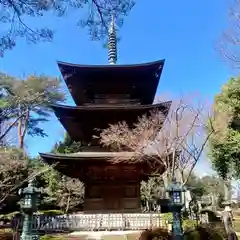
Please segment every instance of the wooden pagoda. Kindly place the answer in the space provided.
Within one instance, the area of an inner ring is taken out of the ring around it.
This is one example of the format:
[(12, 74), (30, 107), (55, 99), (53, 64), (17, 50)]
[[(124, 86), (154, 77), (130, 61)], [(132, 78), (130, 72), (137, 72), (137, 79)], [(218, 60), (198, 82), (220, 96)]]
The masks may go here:
[[(151, 162), (151, 157), (148, 155), (149, 161), (145, 161), (135, 164), (131, 164), (126, 161), (118, 163), (113, 163), (112, 159), (119, 157), (128, 159), (133, 156), (134, 152), (114, 152), (101, 146), (98, 140), (92, 136), (96, 134), (95, 129), (103, 129), (107, 128), (109, 124), (113, 124), (122, 121), (126, 121), (131, 127), (138, 117), (152, 110), (157, 109), (167, 115), (172, 102), (166, 102), (158, 104), (153, 104), (153, 102), (164, 63), (164, 60), (142, 64), (132, 65), (116, 65), (116, 45), (114, 27), (111, 27), (109, 38), (109, 59), (110, 65), (100, 66), (78, 65), (61, 62), (58, 63), (59, 68), (69, 90), (77, 106), (73, 106), (53, 105), (52, 107), (57, 117), (68, 133), (74, 141), (80, 141), (82, 145), (81, 151), (73, 154), (52, 154), (40, 153), (40, 155), (45, 162), (49, 164), (57, 163), (56, 169), (65, 175), (80, 179), (85, 185), (84, 213), (129, 212), (140, 212), (140, 182), (148, 177), (150, 173), (156, 170), (146, 162)], [(160, 173), (164, 171), (163, 166), (157, 166)]]

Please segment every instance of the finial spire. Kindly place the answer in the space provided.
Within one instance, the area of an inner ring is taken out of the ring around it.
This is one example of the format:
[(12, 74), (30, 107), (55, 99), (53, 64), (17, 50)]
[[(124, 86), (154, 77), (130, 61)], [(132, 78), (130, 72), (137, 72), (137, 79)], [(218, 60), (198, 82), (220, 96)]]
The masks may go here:
[(114, 14), (112, 14), (112, 18), (109, 29), (108, 36), (108, 58), (109, 64), (116, 64), (117, 60), (117, 41), (116, 34), (115, 21)]

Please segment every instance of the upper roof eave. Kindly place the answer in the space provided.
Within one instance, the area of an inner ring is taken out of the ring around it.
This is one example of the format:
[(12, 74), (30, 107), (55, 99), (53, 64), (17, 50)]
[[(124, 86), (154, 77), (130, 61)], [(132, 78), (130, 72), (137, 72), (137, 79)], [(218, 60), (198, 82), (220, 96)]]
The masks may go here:
[(68, 106), (60, 104), (53, 104), (49, 106), (53, 109), (79, 110), (91, 111), (102, 110), (122, 110), (147, 109), (152, 109), (157, 108), (166, 107), (166, 109), (169, 109), (172, 103), (172, 101), (165, 101), (167, 102), (163, 102), (155, 104), (141, 105), (123, 105), (117, 106), (119, 105), (109, 106), (96, 106), (92, 105), (88, 106)]
[(105, 65), (93, 65), (79, 64), (75, 64), (61, 61), (57, 61), (58, 66), (61, 67), (61, 66), (77, 68), (86, 69), (113, 69), (130, 68), (139, 68), (146, 67), (150, 66), (159, 65), (159, 66), (164, 65), (165, 59), (161, 59), (163, 60), (160, 60), (149, 62), (137, 64), (125, 64), (121, 65), (119, 64), (109, 65), (111, 64)]

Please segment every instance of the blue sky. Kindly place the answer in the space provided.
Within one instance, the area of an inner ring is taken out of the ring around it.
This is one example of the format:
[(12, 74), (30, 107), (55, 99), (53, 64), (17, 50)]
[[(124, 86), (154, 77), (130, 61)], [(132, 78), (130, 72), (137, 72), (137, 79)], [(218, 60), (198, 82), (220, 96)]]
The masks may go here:
[[(174, 95), (180, 92), (189, 93), (199, 93), (211, 101), (214, 95), (219, 91), (221, 86), (232, 74), (215, 50), (214, 45), (221, 33), (226, 28), (227, 20), (227, 0), (178, 1), (160, 0), (137, 0), (136, 5), (126, 19), (122, 28), (118, 33), (121, 38), (118, 48), (118, 64), (125, 64), (140, 63), (162, 59), (166, 59), (165, 65), (157, 93), (157, 95)], [(102, 42), (91, 42), (86, 30), (76, 26), (76, 22), (81, 15), (81, 11), (75, 11), (62, 18), (47, 16), (40, 19), (31, 19), (31, 26), (47, 26), (53, 28), (56, 32), (53, 42), (30, 45), (23, 40), (19, 40), (15, 49), (6, 53), (4, 58), (0, 59), (0, 71), (19, 77), (30, 74), (44, 74), (58, 77), (60, 73), (57, 67), (56, 60), (86, 64), (107, 64), (107, 50), (102, 47)], [(35, 155), (39, 152), (48, 152), (56, 141), (61, 140), (64, 130), (54, 117), (44, 126), (49, 138), (29, 138), (26, 143), (28, 151), (31, 155)], [(200, 169), (206, 170), (206, 162), (199, 164)], [(72, 100), (68, 98), (68, 104), (72, 104)]]

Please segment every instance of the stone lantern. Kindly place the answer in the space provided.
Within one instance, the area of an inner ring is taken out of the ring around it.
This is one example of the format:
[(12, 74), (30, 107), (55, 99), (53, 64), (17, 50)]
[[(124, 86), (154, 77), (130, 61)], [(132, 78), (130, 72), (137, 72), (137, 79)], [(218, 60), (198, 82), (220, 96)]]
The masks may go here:
[(173, 215), (172, 234), (173, 232), (174, 239), (179, 239), (179, 240), (183, 239), (183, 232), (182, 225), (181, 212), (182, 208), (184, 205), (184, 200), (182, 196), (184, 191), (185, 191), (181, 184), (176, 182), (176, 181), (175, 177), (172, 181), (172, 182), (167, 190), (167, 191), (169, 194), (170, 203), (169, 204), (169, 208)]
[(30, 180), (27, 187), (19, 190), (19, 194), (22, 198), (20, 202), (21, 210), (23, 212), (24, 216), (23, 226), (22, 229), (21, 240), (27, 240), (38, 239), (38, 236), (32, 234), (33, 216), (33, 215), (37, 210), (39, 203), (40, 190), (34, 186), (33, 181), (34, 180)]

